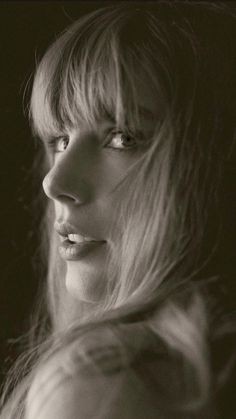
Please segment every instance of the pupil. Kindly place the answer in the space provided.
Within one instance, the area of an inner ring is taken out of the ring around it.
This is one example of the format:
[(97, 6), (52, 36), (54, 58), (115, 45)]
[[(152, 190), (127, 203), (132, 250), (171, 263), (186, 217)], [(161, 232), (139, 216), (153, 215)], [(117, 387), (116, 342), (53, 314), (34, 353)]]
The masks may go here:
[(123, 133), (121, 138), (123, 142), (130, 142), (130, 137), (129, 137), (124, 134)]

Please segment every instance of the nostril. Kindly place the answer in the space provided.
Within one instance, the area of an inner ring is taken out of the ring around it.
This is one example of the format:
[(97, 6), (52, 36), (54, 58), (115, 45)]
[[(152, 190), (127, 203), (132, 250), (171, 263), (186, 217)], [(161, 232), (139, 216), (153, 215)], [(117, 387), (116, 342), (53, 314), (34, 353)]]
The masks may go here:
[(80, 204), (82, 203), (77, 197), (72, 194), (64, 193), (66, 194), (58, 194), (54, 199), (66, 204), (67, 203)]
[(54, 166), (47, 174), (43, 180), (42, 185), (44, 191), (48, 198), (54, 200), (62, 202), (60, 203), (79, 205), (86, 202), (90, 199), (90, 189), (86, 183), (80, 178), (75, 179), (74, 175), (64, 169), (63, 171), (61, 166)]

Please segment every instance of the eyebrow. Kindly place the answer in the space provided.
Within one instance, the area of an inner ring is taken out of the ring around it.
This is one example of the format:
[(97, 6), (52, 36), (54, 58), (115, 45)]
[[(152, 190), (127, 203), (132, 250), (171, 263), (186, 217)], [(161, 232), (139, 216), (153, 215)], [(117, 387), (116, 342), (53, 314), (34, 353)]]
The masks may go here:
[[(62, 135), (58, 133), (56, 133), (53, 135), (40, 135), (39, 133), (35, 132), (34, 131), (32, 136), (34, 140), (42, 142), (45, 144), (47, 144), (53, 139), (58, 138)], [(143, 106), (138, 106), (138, 111), (143, 118), (150, 121), (155, 121), (156, 119), (156, 117), (153, 112), (149, 109)], [(112, 123), (115, 123), (115, 118), (107, 111), (104, 112), (104, 117), (109, 119)]]

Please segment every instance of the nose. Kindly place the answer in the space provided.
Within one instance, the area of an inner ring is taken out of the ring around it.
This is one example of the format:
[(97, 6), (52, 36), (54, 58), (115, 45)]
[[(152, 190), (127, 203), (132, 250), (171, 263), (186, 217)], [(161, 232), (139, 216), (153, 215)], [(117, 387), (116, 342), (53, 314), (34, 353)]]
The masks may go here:
[[(86, 200), (85, 196), (85, 188), (79, 187), (80, 192), (76, 193), (73, 189), (68, 187), (64, 182), (62, 184), (61, 173), (52, 169), (51, 169), (45, 177), (42, 184), (44, 191), (48, 198), (59, 201), (63, 203), (69, 203), (80, 204)], [(84, 192), (82, 192), (83, 188)]]
[(63, 155), (54, 163), (52, 167), (43, 180), (42, 186), (47, 197), (55, 201), (58, 201), (65, 204), (81, 204), (88, 201), (90, 199), (90, 195), (88, 182), (84, 179), (85, 175), (84, 169), (82, 168), (80, 163), (82, 158), (74, 155), (73, 151), (69, 152), (67, 150), (62, 153)]

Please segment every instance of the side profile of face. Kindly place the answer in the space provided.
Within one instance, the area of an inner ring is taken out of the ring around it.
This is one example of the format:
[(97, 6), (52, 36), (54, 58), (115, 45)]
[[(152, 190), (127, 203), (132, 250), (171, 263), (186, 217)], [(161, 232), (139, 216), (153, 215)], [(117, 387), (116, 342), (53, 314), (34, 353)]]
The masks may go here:
[[(54, 202), (56, 218), (55, 228), (60, 236), (61, 244), (58, 250), (61, 256), (66, 261), (66, 287), (69, 293), (81, 301), (91, 303), (99, 302), (107, 280), (104, 268), (109, 249), (113, 247), (114, 243), (109, 234), (110, 226), (118, 221), (113, 218), (114, 209), (123, 196), (114, 189), (126, 174), (128, 169), (138, 160), (144, 151), (138, 148), (135, 138), (135, 132), (121, 132), (108, 117), (101, 117), (92, 128), (84, 123), (61, 135), (61, 137), (55, 138), (51, 153), (52, 153), (53, 163), (51, 169), (44, 179), (43, 186), (45, 193)], [(138, 105), (141, 111), (142, 136), (148, 139), (155, 128), (159, 105), (157, 95), (151, 85), (143, 76), (137, 85), (137, 91)]]

